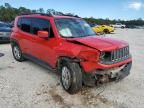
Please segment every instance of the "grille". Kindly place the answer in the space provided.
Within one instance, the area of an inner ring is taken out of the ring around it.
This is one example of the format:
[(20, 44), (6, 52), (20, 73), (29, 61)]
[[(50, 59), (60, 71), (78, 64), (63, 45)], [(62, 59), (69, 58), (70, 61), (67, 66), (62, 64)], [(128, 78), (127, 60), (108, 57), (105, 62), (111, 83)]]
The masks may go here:
[(0, 37), (0, 41), (10, 40), (10, 38), (8, 37)]
[(121, 58), (125, 58), (129, 56), (129, 47), (125, 47), (117, 50), (115, 50), (111, 52), (111, 61), (117, 61), (123, 59)]
[(102, 59), (101, 62), (101, 63), (106, 64), (111, 64), (122, 61), (129, 58), (130, 54), (129, 53), (129, 46), (121, 48), (120, 49), (114, 50), (111, 52), (105, 52), (105, 54)]

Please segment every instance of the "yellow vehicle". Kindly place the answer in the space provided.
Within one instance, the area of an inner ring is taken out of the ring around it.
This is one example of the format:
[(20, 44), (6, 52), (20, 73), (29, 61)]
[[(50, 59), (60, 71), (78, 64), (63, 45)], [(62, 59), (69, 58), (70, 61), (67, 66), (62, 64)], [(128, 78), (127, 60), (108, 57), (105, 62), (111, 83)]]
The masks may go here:
[(93, 27), (92, 26), (93, 31), (97, 33), (103, 34), (104, 33), (110, 33), (114, 32), (114, 28), (110, 26), (104, 25), (98, 25), (100, 26), (97, 25)]

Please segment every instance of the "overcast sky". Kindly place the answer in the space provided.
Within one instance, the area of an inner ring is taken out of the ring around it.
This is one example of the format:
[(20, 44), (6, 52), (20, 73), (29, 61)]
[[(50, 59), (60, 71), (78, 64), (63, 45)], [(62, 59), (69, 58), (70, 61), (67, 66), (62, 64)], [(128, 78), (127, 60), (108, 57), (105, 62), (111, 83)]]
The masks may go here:
[(45, 10), (50, 9), (54, 9), (58, 11), (60, 11), (68, 13), (73, 13), (77, 14), (82, 17), (89, 17), (102, 18), (117, 19), (121, 19), (125, 20), (141, 18), (144, 19), (144, 0), (1, 0), (0, 5), (4, 5), (4, 3), (8, 3), (14, 7), (19, 7), (21, 6), (32, 9), (44, 8)]

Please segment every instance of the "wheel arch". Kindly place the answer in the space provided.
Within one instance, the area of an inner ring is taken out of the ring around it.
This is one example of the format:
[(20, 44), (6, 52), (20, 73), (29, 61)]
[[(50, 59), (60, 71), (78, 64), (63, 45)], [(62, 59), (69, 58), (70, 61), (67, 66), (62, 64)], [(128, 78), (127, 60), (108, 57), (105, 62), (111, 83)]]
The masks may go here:
[(58, 57), (56, 64), (56, 67), (59, 73), (63, 62), (75, 62), (79, 64), (80, 66), (80, 62), (81, 60), (77, 58), (73, 58), (65, 56), (62, 56)]
[(16, 45), (20, 46), (18, 41), (14, 39), (10, 39), (11, 46)]
[[(60, 57), (59, 59), (59, 63), (57, 64), (62, 65), (57, 67), (60, 67), (59, 74), (61, 75), (61, 83), (63, 87), (68, 93), (73, 94), (74, 94), (80, 91), (82, 87), (83, 78), (83, 74), (81, 70), (81, 68), (79, 64), (79, 60), (75, 58), (65, 57)], [(71, 77), (70, 76), (71, 82), (70, 80), (71, 83), (68, 89), (66, 89), (64, 85), (62, 84), (64, 84), (62, 78), (62, 74), (64, 74), (60, 72), (60, 70), (63, 68), (60, 66), (65, 66), (69, 68), (70, 69)], [(64, 64), (61, 63), (65, 62), (64, 63)]]

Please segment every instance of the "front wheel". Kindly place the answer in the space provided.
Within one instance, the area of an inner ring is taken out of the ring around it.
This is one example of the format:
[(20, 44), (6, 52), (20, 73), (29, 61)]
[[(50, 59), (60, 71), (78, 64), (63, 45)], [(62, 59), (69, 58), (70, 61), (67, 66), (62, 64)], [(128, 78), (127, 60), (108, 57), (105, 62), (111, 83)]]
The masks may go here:
[(79, 64), (75, 63), (65, 62), (64, 61), (61, 67), (61, 71), (60, 69), (61, 73), (61, 83), (63, 87), (68, 93), (73, 94), (74, 94), (80, 91), (82, 87), (82, 72), (80, 67)]

